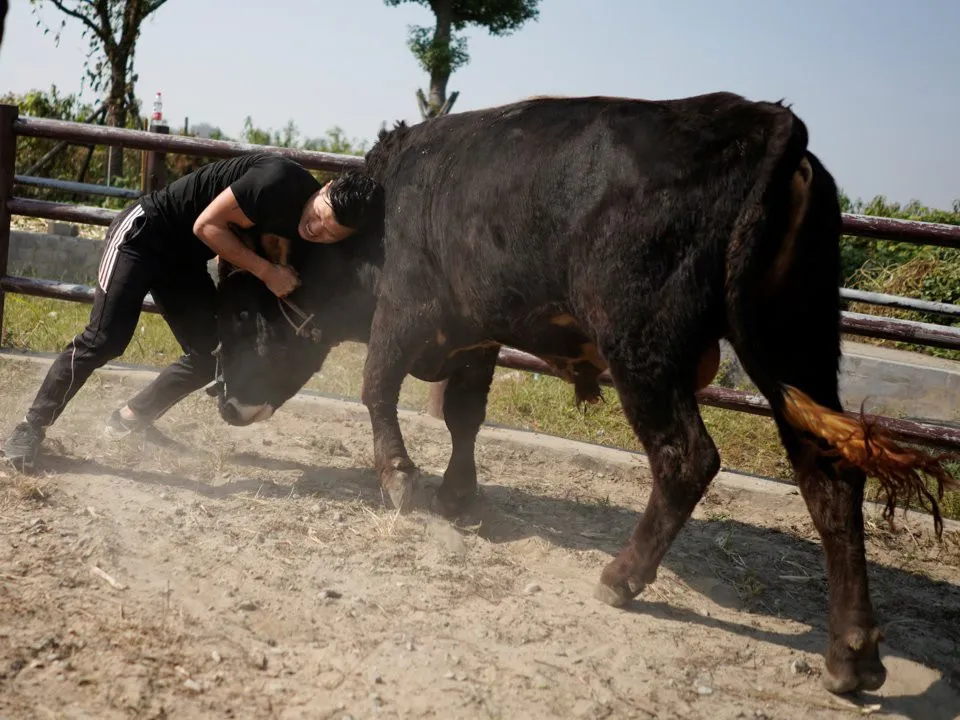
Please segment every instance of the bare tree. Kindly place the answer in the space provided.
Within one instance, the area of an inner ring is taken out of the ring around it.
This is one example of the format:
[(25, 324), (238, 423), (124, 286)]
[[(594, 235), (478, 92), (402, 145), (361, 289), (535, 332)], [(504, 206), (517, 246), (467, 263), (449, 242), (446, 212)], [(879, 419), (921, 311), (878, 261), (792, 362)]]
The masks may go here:
[[(84, 66), (84, 80), (89, 81), (93, 90), (99, 93), (106, 90), (107, 124), (117, 127), (125, 127), (131, 111), (138, 107), (133, 91), (137, 77), (133, 70), (136, 45), (143, 21), (162, 6), (168, 0), (30, 0), (39, 27), (44, 28), (44, 35), (52, 31), (42, 16), (42, 8), (47, 4), (52, 5), (64, 16), (54, 33), (55, 41), (59, 44), (60, 34), (70, 18), (80, 22), (83, 28), (82, 35), (89, 40), (89, 51)], [(123, 176), (123, 150), (117, 147), (112, 154), (109, 172), (112, 177)]]

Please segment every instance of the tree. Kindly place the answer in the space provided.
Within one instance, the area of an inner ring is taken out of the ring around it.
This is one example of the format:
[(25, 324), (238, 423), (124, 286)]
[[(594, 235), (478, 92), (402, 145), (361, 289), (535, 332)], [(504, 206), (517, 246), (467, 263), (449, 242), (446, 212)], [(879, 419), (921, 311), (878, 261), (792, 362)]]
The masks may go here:
[[(82, 36), (89, 40), (89, 51), (84, 66), (83, 80), (89, 81), (93, 90), (98, 93), (106, 89), (107, 124), (117, 127), (126, 127), (130, 116), (138, 120), (138, 106), (134, 93), (134, 85), (137, 79), (134, 69), (135, 48), (143, 21), (162, 6), (167, 0), (30, 0), (39, 27), (43, 27), (45, 35), (52, 31), (41, 16), (41, 8), (47, 1), (65, 16), (55, 31), (55, 42), (59, 43), (60, 34), (70, 17), (83, 26)], [(123, 153), (121, 148), (116, 148), (111, 155), (110, 176), (117, 177), (123, 176)]]
[(424, 119), (449, 113), (459, 92), (447, 96), (447, 86), (451, 74), (469, 62), (466, 37), (459, 34), (469, 25), (483, 27), (492, 35), (498, 37), (510, 35), (527, 22), (538, 18), (538, 0), (383, 0), (388, 7), (395, 7), (407, 2), (416, 2), (431, 9), (436, 17), (435, 27), (409, 26), (408, 46), (430, 77), (429, 95), (425, 98), (421, 89), (416, 94), (421, 115)]

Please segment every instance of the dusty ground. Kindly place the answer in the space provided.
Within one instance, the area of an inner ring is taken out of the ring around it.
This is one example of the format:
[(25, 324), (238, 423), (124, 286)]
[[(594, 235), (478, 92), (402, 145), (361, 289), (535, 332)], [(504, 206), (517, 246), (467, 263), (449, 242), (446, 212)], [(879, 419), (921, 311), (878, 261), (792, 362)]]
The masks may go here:
[[(615, 610), (591, 598), (600, 571), (630, 531), (649, 489), (641, 457), (562, 441), (520, 443), (516, 434), (485, 429), (478, 446), (484, 497), (458, 527), (423, 513), (400, 518), (384, 510), (370, 463), (370, 432), (364, 408), (334, 401), (298, 400), (256, 428), (233, 429), (218, 421), (212, 400), (199, 393), (169, 413), (148, 436), (110, 442), (99, 435), (104, 417), (149, 376), (109, 371), (95, 376), (48, 435), (39, 472), (28, 477), (5, 471), (0, 488), (0, 718), (225, 717), (262, 718), (841, 718), (872, 712), (874, 717), (955, 718), (960, 713), (960, 543), (954, 528), (939, 546), (931, 538), (929, 519), (912, 514), (897, 533), (871, 522), (869, 548), (871, 590), (888, 635), (883, 650), (890, 677), (880, 693), (848, 701), (829, 696), (818, 684), (825, 638), (826, 588), (819, 545), (800, 497), (788, 486), (761, 493), (717, 481), (666, 559), (658, 580), (630, 609)], [(35, 393), (43, 366), (0, 360), (0, 431), (5, 436)], [(434, 484), (445, 466), (450, 440), (440, 424), (408, 414), (401, 419), (411, 454)]]

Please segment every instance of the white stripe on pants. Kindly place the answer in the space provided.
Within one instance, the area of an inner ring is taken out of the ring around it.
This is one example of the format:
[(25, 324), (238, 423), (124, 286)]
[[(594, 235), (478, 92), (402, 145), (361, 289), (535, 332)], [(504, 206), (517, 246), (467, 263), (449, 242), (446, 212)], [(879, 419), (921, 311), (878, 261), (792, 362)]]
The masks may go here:
[(98, 283), (102, 290), (106, 291), (114, 270), (119, 248), (132, 228), (136, 219), (144, 215), (143, 209), (138, 202), (129, 213), (118, 225), (108, 238), (98, 271)]

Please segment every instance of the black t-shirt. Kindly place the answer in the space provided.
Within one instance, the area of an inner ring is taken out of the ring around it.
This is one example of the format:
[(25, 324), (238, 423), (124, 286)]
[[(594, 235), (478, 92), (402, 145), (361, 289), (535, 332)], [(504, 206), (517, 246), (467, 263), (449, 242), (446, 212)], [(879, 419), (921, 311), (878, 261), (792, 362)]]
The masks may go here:
[(299, 241), (298, 225), (304, 206), (309, 198), (322, 186), (303, 166), (277, 153), (255, 152), (208, 164), (140, 200), (148, 218), (157, 225), (157, 234), (164, 235), (164, 247), (177, 253), (185, 260), (194, 259), (206, 261), (214, 257), (214, 252), (192, 232), (197, 216), (226, 188), (231, 187), (242, 212), (263, 232), (275, 233), (295, 242)]

